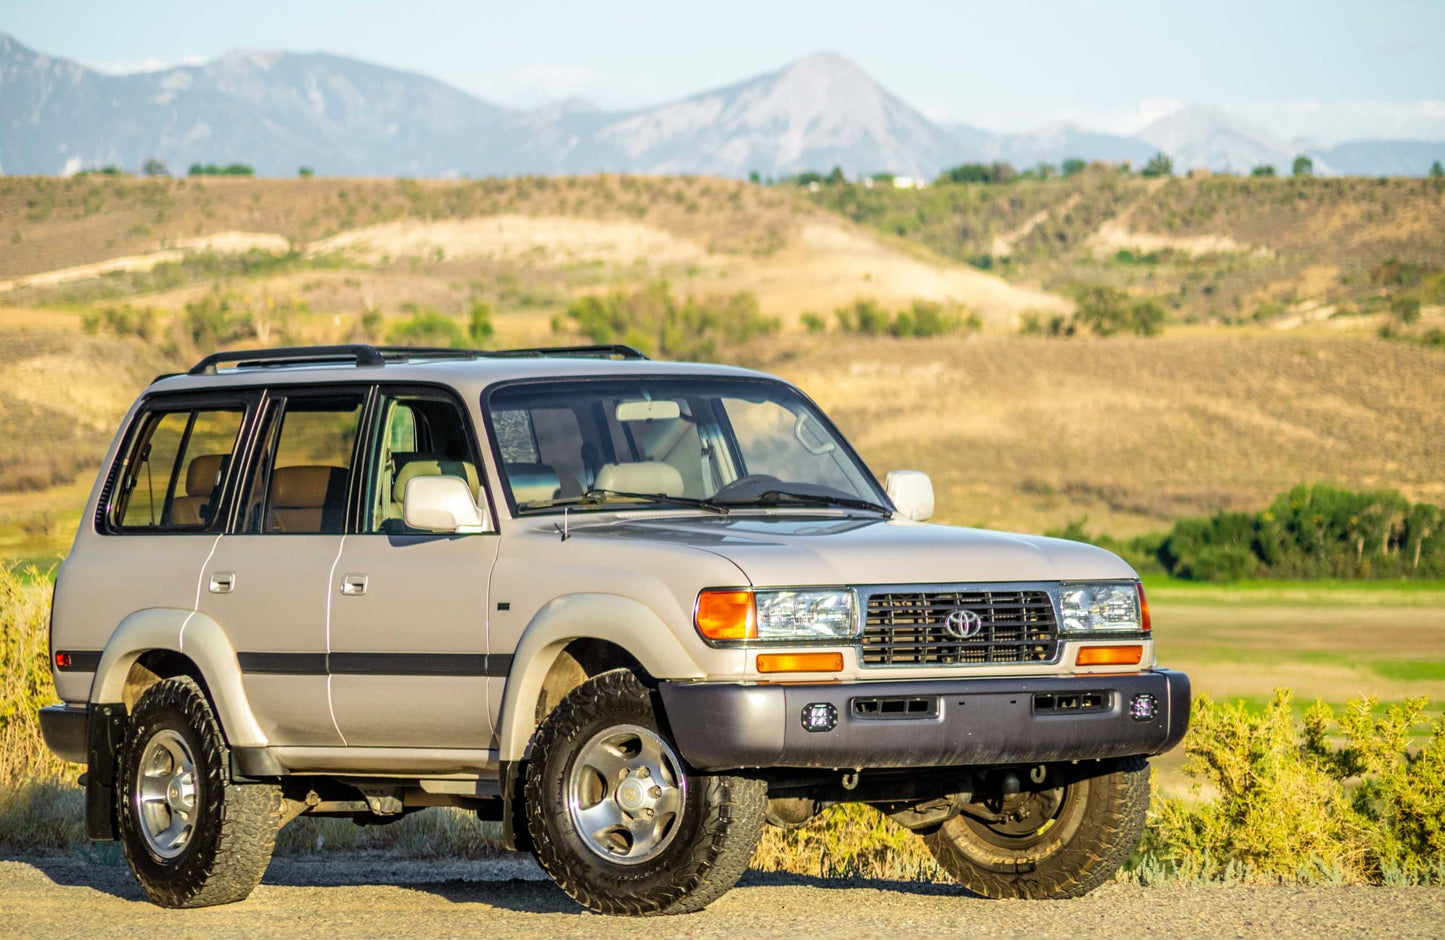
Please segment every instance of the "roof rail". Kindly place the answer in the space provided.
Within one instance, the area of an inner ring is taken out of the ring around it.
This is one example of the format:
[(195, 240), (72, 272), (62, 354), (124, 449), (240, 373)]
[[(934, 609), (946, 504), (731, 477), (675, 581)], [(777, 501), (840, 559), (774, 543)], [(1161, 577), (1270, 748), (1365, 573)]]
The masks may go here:
[(193, 376), (217, 374), (219, 366), (228, 364), (238, 368), (282, 367), (289, 365), (342, 364), (351, 363), (358, 367), (381, 367), (390, 361), (424, 359), (527, 358), (590, 358), (628, 360), (647, 360), (647, 356), (632, 346), (619, 344), (603, 345), (525, 348), (495, 351), (441, 347), (376, 346), (363, 344), (273, 348), (269, 349), (222, 351), (208, 355), (195, 364), (186, 374)]
[(217, 374), (219, 364), (234, 364), (237, 368), (351, 362), (359, 367), (373, 367), (385, 365), (385, 359), (376, 347), (368, 345), (334, 345), (326, 346), (291, 347), (251, 350), (221, 351), (205, 356), (186, 373), (193, 376)]
[(555, 358), (593, 358), (627, 360), (649, 360), (648, 356), (633, 346), (621, 344), (609, 344), (607, 345), (590, 345), (526, 348), (491, 351), (480, 354), (490, 358), (521, 358), (532, 357)]

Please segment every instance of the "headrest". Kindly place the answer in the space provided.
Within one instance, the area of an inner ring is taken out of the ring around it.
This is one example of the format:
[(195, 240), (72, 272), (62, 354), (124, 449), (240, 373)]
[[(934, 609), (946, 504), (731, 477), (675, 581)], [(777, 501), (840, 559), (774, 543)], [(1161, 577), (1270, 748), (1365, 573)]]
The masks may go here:
[(476, 498), (479, 485), (479, 477), (475, 467), (471, 462), (426, 458), (414, 458), (408, 462), (397, 472), (393, 486), (392, 497), (394, 501), (399, 503), (403, 501), (407, 483), (414, 478), (425, 476), (454, 476), (465, 480)]
[(289, 466), (275, 469), (272, 474), (270, 504), (272, 509), (321, 507), (326, 504), (329, 491), (336, 479), (344, 477), (345, 469), (331, 466)]
[(191, 461), (188, 468), (185, 484), (185, 495), (204, 499), (210, 497), (219, 481), (224, 463), (228, 456), (223, 454), (197, 456)]
[(606, 464), (600, 469), (596, 478), (595, 486), (599, 489), (650, 495), (659, 494), (674, 496), (684, 496), (684, 484), (681, 474), (674, 466), (660, 462), (637, 462), (631, 463)]
[(560, 479), (555, 469), (549, 465), (538, 463), (508, 463), (505, 470), (514, 501), (522, 503), (550, 500), (556, 498), (560, 491)]

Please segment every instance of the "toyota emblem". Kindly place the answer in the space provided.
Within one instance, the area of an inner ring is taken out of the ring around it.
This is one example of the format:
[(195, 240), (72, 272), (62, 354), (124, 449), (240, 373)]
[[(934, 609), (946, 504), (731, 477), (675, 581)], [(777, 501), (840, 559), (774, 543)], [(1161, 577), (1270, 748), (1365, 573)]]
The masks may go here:
[(982, 620), (979, 614), (973, 611), (964, 609), (957, 609), (950, 612), (944, 620), (944, 628), (949, 635), (958, 639), (970, 639), (979, 635), (983, 628)]

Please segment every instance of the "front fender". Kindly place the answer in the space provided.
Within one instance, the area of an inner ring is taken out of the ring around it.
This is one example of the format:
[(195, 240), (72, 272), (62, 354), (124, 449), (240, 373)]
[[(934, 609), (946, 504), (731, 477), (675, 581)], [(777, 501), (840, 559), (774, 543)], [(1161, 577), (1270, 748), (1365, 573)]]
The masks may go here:
[(219, 624), (207, 615), (196, 611), (170, 608), (149, 608), (132, 613), (122, 620), (107, 641), (93, 680), (89, 699), (93, 704), (122, 702), (124, 686), (131, 667), (142, 654), (154, 650), (166, 650), (184, 655), (196, 664), (211, 694), (212, 703), (228, 743), (234, 747), (264, 747), (268, 741), (255, 719), (246, 696), (235, 651)]
[(647, 606), (634, 599), (618, 595), (593, 593), (562, 596), (547, 603), (530, 621), (519, 642), (505, 686), (500, 717), (499, 760), (508, 761), (522, 760), (536, 726), (535, 711), (546, 674), (566, 646), (575, 639), (596, 639), (609, 642), (629, 652), (653, 677), (679, 680), (705, 678), (706, 673), (663, 620)]

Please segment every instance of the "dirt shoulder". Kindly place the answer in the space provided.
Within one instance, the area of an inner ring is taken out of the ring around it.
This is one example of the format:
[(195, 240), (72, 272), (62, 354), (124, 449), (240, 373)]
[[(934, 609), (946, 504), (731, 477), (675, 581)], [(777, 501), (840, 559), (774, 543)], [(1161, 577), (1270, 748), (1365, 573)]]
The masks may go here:
[[(262, 886), (245, 903), (194, 911), (165, 911), (145, 903), (124, 865), (90, 863), (65, 856), (0, 860), (0, 923), (29, 937), (191, 935), (265, 937), (319, 936), (390, 937), (632, 937), (640, 921), (591, 915), (574, 905), (527, 859), (512, 857), (467, 862), (397, 860), (382, 855), (275, 860)], [(704, 912), (651, 927), (695, 937), (933, 937), (950, 935), (1047, 937), (1173, 935), (1318, 937), (1341, 936), (1436, 936), (1445, 928), (1445, 888), (1352, 888), (1205, 886), (1180, 885), (1158, 888), (1111, 884), (1076, 902), (980, 901), (951, 886), (882, 881), (848, 881), (748, 872), (739, 887)]]

